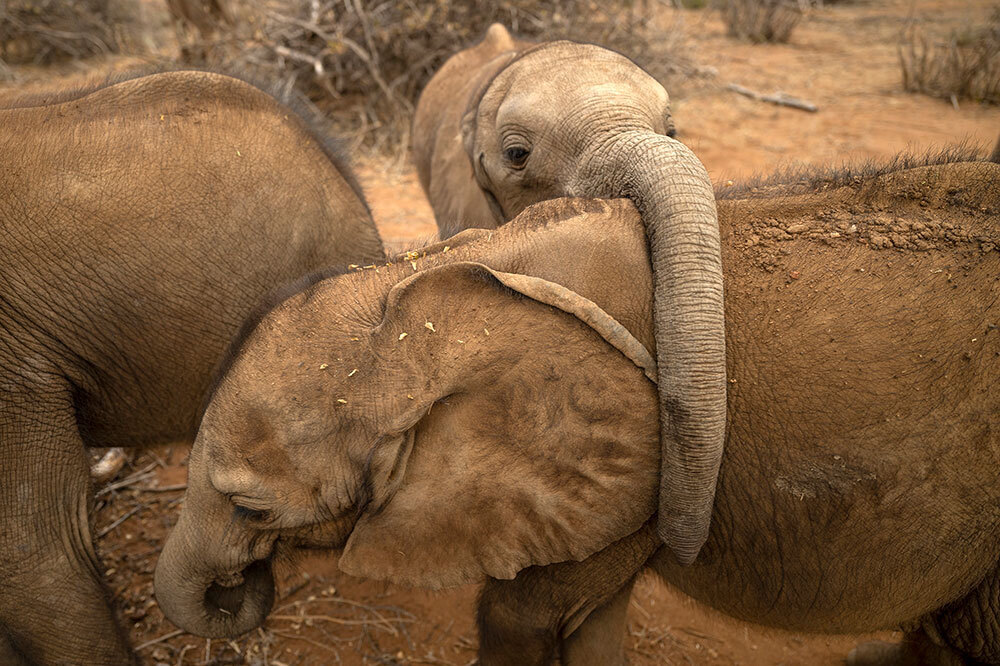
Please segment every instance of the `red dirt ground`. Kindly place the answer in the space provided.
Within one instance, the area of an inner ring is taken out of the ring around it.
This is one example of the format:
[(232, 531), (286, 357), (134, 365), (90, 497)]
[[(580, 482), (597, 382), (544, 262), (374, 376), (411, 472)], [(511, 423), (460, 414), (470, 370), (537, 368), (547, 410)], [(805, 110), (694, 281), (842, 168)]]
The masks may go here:
[[(718, 70), (714, 79), (695, 85), (673, 105), (680, 137), (700, 156), (717, 184), (797, 161), (824, 165), (852, 159), (886, 157), (904, 149), (922, 150), (966, 140), (991, 145), (1000, 133), (1000, 109), (968, 103), (953, 104), (900, 91), (896, 45), (899, 33), (911, 16), (942, 31), (984, 19), (994, 2), (987, 0), (889, 0), (881, 2), (843, 4), (818, 10), (798, 27), (788, 45), (752, 45), (729, 40), (716, 13), (663, 11), (663, 28), (682, 20), (695, 61)], [(476, 591), (472, 586), (433, 594), (354, 579), (337, 571), (336, 559), (311, 555), (281, 573), (276, 608), (262, 629), (236, 641), (210, 641), (180, 632), (162, 616), (152, 596), (152, 572), (160, 548), (178, 510), (185, 480), (186, 446), (174, 445), (139, 454), (118, 477), (130, 482), (115, 490), (100, 489), (94, 530), (117, 607), (144, 664), (472, 664), (475, 659), (476, 637), (472, 620)], [(649, 577), (640, 581), (630, 607), (628, 653), (632, 664), (760, 664), (807, 665), (838, 664), (861, 636), (814, 636), (786, 633), (740, 623), (704, 608)], [(359, 170), (384, 238), (392, 244), (417, 244), (435, 233), (434, 221), (411, 167), (388, 166), (384, 160), (368, 160)], [(721, 89), (731, 81), (764, 92), (781, 90), (819, 105), (820, 112), (813, 114), (754, 101)], [(31, 67), (22, 88), (80, 75), (64, 69), (58, 78)], [(121, 62), (84, 65), (92, 70), (121, 66)]]

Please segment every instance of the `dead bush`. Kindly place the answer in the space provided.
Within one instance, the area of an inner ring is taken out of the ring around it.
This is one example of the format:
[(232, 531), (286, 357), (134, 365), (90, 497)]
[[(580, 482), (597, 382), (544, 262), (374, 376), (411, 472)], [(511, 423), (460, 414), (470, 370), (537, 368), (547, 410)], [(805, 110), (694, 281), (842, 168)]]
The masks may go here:
[(676, 41), (676, 37), (658, 34), (655, 63), (646, 26), (652, 13), (647, 0), (499, 0), (454, 0), (382, 2), (371, 0), (271, 0), (261, 3), (243, 0), (235, 3), (237, 48), (231, 50), (227, 62), (268, 80), (281, 82), (287, 88), (297, 88), (324, 110), (339, 110), (339, 130), (359, 137), (357, 142), (372, 147), (394, 148), (405, 141), (415, 101), (426, 82), (450, 55), (481, 38), (489, 24), (499, 21), (520, 37), (539, 39), (568, 38), (598, 43), (623, 52), (663, 79), (683, 70), (687, 62), (679, 52), (673, 57), (661, 57)]
[(787, 42), (793, 30), (802, 18), (804, 3), (797, 0), (727, 0), (723, 10), (724, 18), (731, 36), (756, 42)]
[(946, 39), (933, 39), (922, 29), (913, 24), (905, 31), (899, 50), (903, 89), (949, 100), (956, 104), (959, 99), (1000, 105), (1000, 7), (996, 7), (986, 26), (970, 28), (953, 33)]
[(0, 60), (9, 64), (32, 63), (45, 63), (115, 51), (117, 44), (112, 27), (112, 11), (107, 0), (0, 0)]

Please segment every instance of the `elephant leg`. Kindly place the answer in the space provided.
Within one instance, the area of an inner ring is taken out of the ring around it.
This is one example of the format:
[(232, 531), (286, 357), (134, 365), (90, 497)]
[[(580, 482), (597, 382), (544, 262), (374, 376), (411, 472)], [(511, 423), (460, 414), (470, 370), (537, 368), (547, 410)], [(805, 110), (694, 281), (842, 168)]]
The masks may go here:
[[(638, 531), (612, 544), (584, 560), (524, 569), (512, 580), (488, 580), (481, 593), (477, 618), (480, 637), (479, 659), (482, 666), (546, 665), (554, 663), (561, 653), (563, 666), (574, 666), (577, 662), (566, 659), (579, 655), (581, 664), (594, 663), (583, 656), (594, 650), (590, 638), (603, 633), (606, 638), (610, 628), (603, 626), (620, 611), (623, 586), (630, 590), (633, 579), (660, 545), (651, 522)], [(607, 617), (596, 618), (593, 627), (586, 628), (576, 639), (570, 639), (593, 612), (608, 604)], [(614, 654), (621, 654), (622, 631), (613, 638), (614, 644), (606, 647)]]
[(622, 639), (626, 631), (627, 611), (635, 578), (629, 581), (606, 603), (592, 612), (576, 630), (563, 640), (561, 648), (561, 663), (568, 666), (624, 666), (627, 662)]
[(128, 664), (133, 658), (106, 598), (88, 524), (89, 472), (83, 444), (80, 438), (68, 386), (55, 374), (36, 372), (32, 376), (44, 379), (32, 382), (21, 377), (0, 377), (0, 467), (0, 637), (7, 636), (7, 647), (0, 638), (0, 649), (17, 654), (34, 664), (90, 663), (95, 664)]
[(993, 569), (980, 583), (965, 596), (923, 617), (918, 628), (906, 634), (902, 643), (892, 644), (879, 642), (865, 643), (854, 649), (848, 659), (848, 663), (854, 666), (893, 666), (898, 665), (959, 666), (963, 664), (1000, 664), (1000, 566)]
[(1000, 664), (1000, 565), (997, 565), (979, 584), (964, 597), (935, 611), (922, 624), (937, 644), (951, 649), (971, 663), (990, 664)]
[(882, 641), (872, 641), (860, 644), (849, 653), (846, 661), (849, 666), (961, 666), (967, 662), (953, 650), (935, 643), (922, 629), (906, 633), (901, 643), (893, 643)]

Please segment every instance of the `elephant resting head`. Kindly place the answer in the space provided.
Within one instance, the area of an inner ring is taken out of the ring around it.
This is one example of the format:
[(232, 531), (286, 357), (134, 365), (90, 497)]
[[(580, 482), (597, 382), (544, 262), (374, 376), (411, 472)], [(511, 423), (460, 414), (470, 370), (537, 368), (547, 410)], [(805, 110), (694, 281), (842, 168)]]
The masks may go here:
[(596, 45), (562, 40), (535, 44), (514, 42), (501, 26), (494, 25), (481, 44), (455, 55), (426, 86), (414, 119), (414, 156), (443, 232), (470, 225), (493, 227), (506, 223), (533, 203), (564, 196), (632, 199), (640, 212), (648, 237), (655, 282), (655, 319), (660, 403), (662, 464), (658, 533), (681, 563), (692, 563), (707, 537), (726, 428), (726, 390), (722, 268), (714, 198), (707, 172), (691, 151), (675, 139), (668, 95), (662, 85), (627, 57)]
[[(584, 558), (637, 529), (655, 513), (659, 468), (654, 362), (641, 343), (597, 305), (560, 285), (532, 276), (500, 272), (474, 260), (483, 247), (513, 246), (525, 232), (512, 224), (475, 243), (422, 259), (415, 273), (409, 261), (320, 280), (289, 298), (267, 314), (239, 345), (204, 414), (190, 460), (188, 488), (183, 511), (156, 567), (156, 595), (165, 614), (180, 627), (204, 636), (232, 636), (263, 622), (274, 596), (270, 562), (291, 548), (344, 548), (339, 564), (347, 573), (413, 585), (441, 587), (494, 577), (511, 578), (524, 567)], [(648, 310), (648, 265), (641, 251), (620, 270), (628, 271), (643, 311)], [(629, 209), (639, 248), (642, 230), (629, 203), (605, 207)]]

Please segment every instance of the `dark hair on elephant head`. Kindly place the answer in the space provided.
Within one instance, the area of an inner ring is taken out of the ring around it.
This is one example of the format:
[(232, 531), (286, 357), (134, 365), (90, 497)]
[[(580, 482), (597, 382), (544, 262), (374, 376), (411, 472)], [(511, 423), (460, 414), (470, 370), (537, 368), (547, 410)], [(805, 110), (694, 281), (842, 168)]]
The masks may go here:
[(872, 160), (860, 161), (835, 167), (806, 165), (795, 165), (767, 176), (754, 177), (733, 185), (717, 185), (715, 189), (717, 199), (762, 199), (819, 192), (844, 187), (859, 187), (881, 176), (914, 168), (964, 162), (1000, 162), (1000, 140), (991, 157), (987, 158), (981, 145), (963, 142), (956, 145), (919, 154), (900, 153), (886, 161)]
[(296, 90), (267, 81), (258, 79), (245, 72), (193, 67), (150, 67), (111, 74), (103, 81), (87, 85), (13, 96), (0, 100), (0, 110), (26, 108), (59, 104), (75, 100), (97, 91), (128, 81), (164, 73), (197, 72), (218, 74), (239, 80), (265, 93), (290, 110), (303, 129), (316, 143), (341, 174), (371, 214), (359, 183), (355, 175), (343, 142), (332, 135), (328, 121), (315, 110), (304, 96)]

